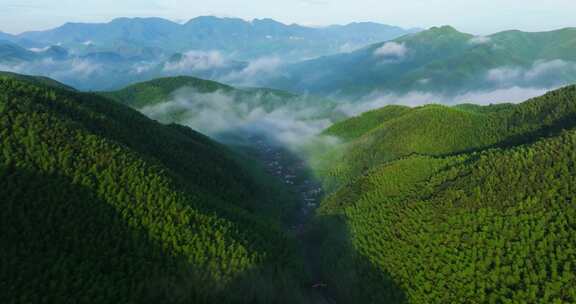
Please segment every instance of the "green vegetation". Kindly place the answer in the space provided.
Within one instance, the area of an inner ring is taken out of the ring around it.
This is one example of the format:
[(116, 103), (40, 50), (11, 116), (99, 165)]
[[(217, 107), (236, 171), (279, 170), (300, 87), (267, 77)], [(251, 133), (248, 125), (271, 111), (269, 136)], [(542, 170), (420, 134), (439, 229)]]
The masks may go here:
[[(298, 92), (306, 92), (329, 95), (338, 94), (348, 97), (366, 96), (378, 92), (392, 92), (396, 94), (403, 94), (411, 92), (427, 92), (450, 96), (476, 91), (487, 91), (505, 88), (517, 87), (546, 88), (555, 87), (576, 82), (576, 73), (573, 68), (576, 58), (574, 51), (576, 44), (576, 27), (547, 32), (536, 32), (506, 31), (487, 36), (478, 37), (460, 32), (449, 26), (442, 26), (398, 38), (389, 42), (377, 43), (350, 53), (327, 56), (293, 64), (286, 69), (281, 75), (268, 81), (267, 86)], [(378, 55), (382, 47), (384, 52), (391, 42), (401, 53), (386, 56)]]
[[(0, 205), (6, 212), (0, 213), (0, 260), (0, 298), (12, 303), (307, 303), (328, 296), (342, 303), (576, 303), (576, 86), (569, 86), (519, 104), (402, 107), (389, 106), (334, 124), (322, 134), (340, 139), (339, 143), (321, 138), (304, 148), (327, 193), (313, 221), (304, 226), (305, 218), (297, 220), (293, 238), (284, 226), (293, 226), (299, 186), (320, 193), (309, 174), (297, 177), (293, 192), (266, 173), (263, 165), (245, 155), (281, 151), (254, 146), (239, 133), (225, 134), (239, 143), (232, 150), (189, 128), (174, 124), (165, 125), (149, 119), (125, 105), (140, 109), (167, 103), (184, 86), (199, 94), (223, 94), (250, 107), (274, 108), (293, 103), (306, 103), (306, 98), (268, 89), (239, 89), (190, 77), (165, 78), (138, 84), (116, 92), (82, 93), (46, 78), (0, 73)], [(279, 165), (301, 167), (301, 159), (287, 154)], [(434, 29), (449, 39), (465, 39), (448, 27)], [(279, 162), (275, 155), (261, 155), (265, 160)], [(309, 286), (317, 283), (328, 287), (317, 291)]]
[(345, 120), (333, 125), (324, 131), (324, 135), (336, 136), (343, 140), (348, 141), (355, 139), (369, 132), (388, 120), (396, 118), (410, 111), (410, 108), (406, 106), (395, 106), (391, 105), (384, 108), (363, 113), (361, 116), (355, 117)]
[[(180, 90), (185, 90), (186, 96), (194, 96), (198, 99), (202, 97), (209, 100), (214, 99), (230, 98), (238, 108), (235, 112), (241, 112), (241, 109), (248, 109), (261, 108), (268, 112), (283, 106), (300, 106), (322, 101), (313, 98), (303, 97), (283, 91), (263, 88), (236, 88), (216, 82), (187, 76), (182, 76), (178, 77), (170, 77), (155, 79), (150, 81), (138, 83), (116, 91), (99, 93), (102, 95), (139, 110), (148, 107), (164, 104), (172, 101)], [(178, 117), (178, 113), (172, 113), (171, 117)], [(167, 119), (171, 122), (178, 121), (178, 119)], [(213, 94), (221, 94), (216, 96)]]
[(139, 108), (156, 104), (167, 101), (171, 96), (174, 91), (187, 87), (195, 89), (199, 93), (211, 93), (220, 90), (224, 92), (230, 92), (234, 90), (232, 87), (212, 81), (200, 79), (193, 77), (181, 76), (179, 77), (161, 78), (132, 85), (120, 90), (102, 94), (118, 102), (123, 103), (135, 108)]
[[(331, 169), (324, 179), (331, 191), (322, 204), (317, 219), (316, 238), (329, 253), (323, 266), (328, 281), (338, 289), (347, 287), (341, 298), (363, 303), (401, 302), (416, 303), (572, 303), (576, 301), (576, 204), (576, 86), (570, 86), (517, 105), (497, 105), (487, 106), (463, 105), (452, 107), (432, 105), (402, 111), (393, 119), (383, 113), (397, 111), (394, 107), (386, 108), (337, 124), (325, 132), (334, 136), (340, 133), (346, 141), (337, 167)], [(363, 126), (352, 137), (346, 126)], [(374, 113), (380, 113), (379, 125), (375, 126)]]
[(545, 95), (518, 105), (511, 104), (483, 106), (462, 105), (453, 107), (438, 105), (428, 105), (409, 109), (390, 106), (336, 124), (326, 130), (324, 134), (339, 137), (347, 142), (343, 159), (330, 167), (327, 174), (334, 182), (327, 182), (330, 189), (360, 175), (368, 169), (391, 160), (415, 154), (438, 156), (484, 149), (493, 146), (499, 146), (523, 143), (528, 138), (534, 138), (560, 129), (575, 126), (576, 105), (572, 100), (576, 87), (572, 86)]
[(270, 208), (278, 202), (262, 191), (249, 169), (239, 165), (238, 157), (224, 147), (186, 127), (159, 124), (128, 108), (95, 94), (80, 93), (34, 79), (0, 75), (0, 204), (5, 211), (0, 216), (1, 235), (0, 297), (6, 303), (72, 302), (81, 303), (204, 303), (248, 302), (259, 303), (281, 302), (292, 303), (300, 301), (299, 287), (295, 278), (302, 272), (291, 239), (282, 231)]

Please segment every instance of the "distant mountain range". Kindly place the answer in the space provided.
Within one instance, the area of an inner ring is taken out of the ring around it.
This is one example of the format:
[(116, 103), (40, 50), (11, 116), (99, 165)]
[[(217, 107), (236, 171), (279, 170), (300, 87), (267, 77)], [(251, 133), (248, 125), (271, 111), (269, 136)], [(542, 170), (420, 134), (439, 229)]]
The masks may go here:
[[(410, 30), (374, 23), (354, 23), (346, 25), (317, 28), (283, 24), (270, 19), (257, 19), (251, 22), (233, 18), (199, 17), (182, 24), (158, 18), (120, 18), (104, 24), (68, 23), (53, 30), (21, 33), (20, 35), (0, 34), (0, 69), (17, 73), (47, 76), (82, 90), (115, 90), (128, 85), (157, 78), (185, 75), (207, 79), (242, 87), (250, 86), (267, 87), (303, 94), (307, 93), (345, 99), (377, 99), (381, 96), (401, 96), (413, 93), (429, 94), (447, 103), (452, 97), (458, 101), (476, 101), (476, 96), (470, 97), (469, 92), (489, 92), (512, 90), (526, 91), (512, 101), (519, 101), (576, 81), (576, 28), (534, 33), (515, 31), (506, 31), (486, 36), (477, 36), (461, 32), (450, 26), (434, 27), (424, 31)], [(494, 101), (509, 98), (499, 95)]]
[(382, 42), (368, 46), (358, 51), (313, 59), (288, 66), (278, 78), (269, 80), (266, 85), (283, 89), (320, 94), (340, 94), (346, 96), (361, 96), (381, 92), (406, 93), (416, 91), (441, 93), (449, 95), (474, 90), (491, 90), (510, 87), (555, 87), (576, 81), (576, 28), (568, 28), (555, 31), (534, 33), (515, 31), (506, 31), (487, 36), (476, 36), (460, 32), (449, 26), (443, 26), (404, 36), (388, 42)]
[(17, 35), (0, 34), (0, 39), (14, 41), (33, 41), (43, 46), (60, 45), (78, 52), (112, 51), (125, 55), (132, 55), (135, 51), (173, 53), (193, 50), (210, 51), (216, 50), (231, 56), (237, 60), (249, 60), (254, 58), (275, 56), (287, 60), (298, 60), (349, 51), (377, 42), (393, 39), (409, 33), (417, 32), (419, 29), (405, 29), (398, 27), (368, 22), (314, 28), (294, 24), (288, 25), (269, 19), (256, 19), (251, 21), (235, 18), (222, 18), (206, 16), (194, 18), (183, 24), (159, 18), (119, 18), (107, 23), (67, 23), (52, 30), (27, 32)]
[(319, 28), (283, 24), (271, 19), (258, 19), (250, 21), (234, 18), (199, 17), (182, 24), (159, 18), (119, 18), (107, 23), (67, 23), (52, 30), (27, 32), (15, 35), (0, 32), (0, 70), (26, 74), (47, 76), (83, 90), (106, 90), (117, 89), (138, 82), (161, 77), (185, 75), (210, 79), (243, 86), (256, 84), (273, 75), (281, 65), (307, 59), (354, 50), (376, 42), (385, 41), (418, 31), (418, 29), (403, 29), (398, 27), (368, 22), (336, 25)]

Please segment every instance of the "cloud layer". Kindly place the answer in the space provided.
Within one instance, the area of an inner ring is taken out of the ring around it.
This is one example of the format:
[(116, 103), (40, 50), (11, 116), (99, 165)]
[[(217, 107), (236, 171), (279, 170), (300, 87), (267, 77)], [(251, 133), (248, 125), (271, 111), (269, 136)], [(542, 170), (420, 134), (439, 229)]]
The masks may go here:
[(203, 51), (190, 51), (183, 54), (180, 60), (168, 62), (164, 64), (164, 71), (169, 72), (185, 72), (204, 71), (214, 69), (222, 68), (229, 64), (228, 60), (221, 53), (217, 51), (211, 51), (207, 52)]
[(483, 105), (502, 103), (517, 103), (522, 102), (534, 97), (540, 96), (557, 87), (547, 88), (524, 88), (515, 86), (515, 87), (484, 91), (473, 91), (455, 96), (445, 96), (426, 92), (416, 91), (401, 95), (392, 93), (380, 92), (375, 92), (359, 101), (353, 102), (341, 103), (336, 109), (350, 116), (355, 116), (370, 110), (377, 109), (390, 104), (412, 106), (420, 106), (434, 103), (438, 104), (453, 105), (465, 103), (471, 103)]
[(383, 45), (374, 51), (374, 56), (387, 60), (401, 60), (406, 56), (408, 52), (408, 48), (402, 43), (388, 42)]
[(220, 134), (225, 134), (231, 132), (243, 132), (264, 134), (285, 145), (296, 148), (317, 135), (332, 123), (327, 119), (318, 118), (320, 110), (302, 100), (291, 100), (291, 104), (269, 108), (263, 105), (270, 102), (270, 96), (256, 94), (247, 98), (231, 93), (220, 91), (209, 93), (200, 93), (190, 88), (182, 88), (173, 93), (169, 100), (152, 106), (146, 107), (141, 110), (145, 115), (163, 122), (175, 122), (183, 124), (208, 135), (218, 138)]
[(534, 86), (539, 84), (550, 85), (561, 82), (562, 76), (567, 74), (576, 75), (576, 63), (559, 60), (552, 60), (548, 61), (540, 60), (527, 67), (520, 67), (510, 66), (497, 68), (487, 71), (486, 75), (486, 79), (492, 83), (500, 87), (517, 85), (530, 86)]

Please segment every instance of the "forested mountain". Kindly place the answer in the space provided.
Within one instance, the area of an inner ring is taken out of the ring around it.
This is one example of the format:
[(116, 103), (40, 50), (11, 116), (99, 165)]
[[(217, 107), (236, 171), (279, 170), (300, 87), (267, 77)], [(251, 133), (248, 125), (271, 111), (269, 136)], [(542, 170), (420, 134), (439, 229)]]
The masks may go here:
[(441, 95), (447, 99), (472, 93), (527, 89), (540, 92), (559, 87), (576, 81), (576, 59), (573, 50), (576, 45), (576, 29), (568, 28), (547, 32), (506, 31), (486, 36), (476, 36), (458, 31), (450, 26), (434, 27), (425, 31), (403, 30), (373, 23), (353, 23), (348, 25), (314, 28), (282, 24), (269, 19), (257, 20), (250, 22), (232, 18), (199, 17), (182, 24), (158, 18), (122, 18), (103, 24), (69, 23), (53, 30), (23, 33), (0, 43), (0, 69), (20, 73), (46, 76), (83, 90), (116, 90), (131, 84), (163, 77), (187, 75), (242, 86), (263, 86), (299, 93), (339, 97), (353, 100), (390, 94), (396, 96), (412, 93)]
[(234, 54), (234, 60), (250, 60), (255, 58), (276, 56), (288, 60), (297, 60), (338, 53), (381, 41), (389, 40), (418, 30), (412, 29), (408, 30), (397, 27), (375, 23), (355, 23), (318, 28), (307, 27), (294, 24), (288, 25), (269, 19), (257, 19), (250, 21), (234, 18), (222, 18), (205, 16), (195, 18), (182, 24), (159, 18), (117, 18), (108, 23), (68, 23), (55, 29), (21, 33), (18, 37), (49, 45), (58, 44), (81, 51), (99, 50), (112, 51), (124, 53), (131, 52), (135, 49), (156, 49), (167, 53), (184, 52), (192, 50), (203, 51), (211, 51), (218, 50), (227, 54)]
[(67, 50), (57, 46), (53, 46), (40, 49), (35, 49), (33, 51), (26, 49), (15, 43), (3, 40), (0, 40), (0, 66), (25, 63), (46, 59), (56, 60), (55, 61), (67, 59), (69, 54)]
[(296, 100), (300, 97), (290, 93), (277, 90), (262, 88), (235, 88), (231, 86), (213, 81), (187, 76), (180, 76), (178, 77), (169, 77), (156, 79), (149, 81), (134, 84), (116, 91), (104, 92), (102, 94), (115, 100), (135, 108), (140, 108), (152, 106), (168, 102), (174, 98), (174, 93), (181, 89), (189, 89), (201, 94), (208, 94), (218, 92), (231, 95), (238, 99), (237, 103), (252, 103), (256, 106), (258, 102), (265, 102), (271, 105), (258, 104), (269, 109), (281, 106)]
[(398, 38), (392, 41), (377, 43), (354, 52), (319, 58), (294, 64), (285, 68), (282, 75), (275, 79), (271, 79), (266, 85), (294, 91), (344, 95), (357, 97), (379, 92), (401, 94), (409, 92), (431, 92), (449, 96), (473, 91), (491, 90), (516, 87), (547, 88), (560, 86), (576, 81), (576, 59), (573, 51), (576, 46), (576, 29), (570, 28), (547, 32), (536, 32), (506, 31), (487, 36), (475, 36), (460, 32), (449, 26), (442, 26)]
[[(0, 186), (0, 303), (255, 303), (576, 303), (576, 84), (553, 90), (576, 80), (576, 28), (536, 33), (509, 31), (478, 37), (444, 25), (419, 32), (369, 22), (319, 28), (283, 24), (270, 19), (245, 20), (233, 18), (199, 17), (182, 24), (158, 18), (121, 18), (102, 24), (69, 23), (52, 30), (9, 35), (0, 32)], [(494, 98), (506, 90), (549, 92), (521, 103)], [(422, 101), (422, 96), (433, 97), (438, 104)], [(488, 98), (468, 101), (481, 92)]]
[(400, 302), (417, 303), (569, 303), (576, 301), (576, 233), (575, 229), (576, 165), (576, 86), (570, 86), (517, 105), (507, 104), (486, 106), (462, 105), (451, 107), (432, 105), (414, 108), (390, 106), (339, 123), (326, 130), (325, 134), (340, 137), (344, 142), (342, 150), (332, 156), (323, 175), (329, 194), (322, 204), (318, 216), (317, 241), (321, 241), (326, 253), (324, 267), (327, 282), (343, 300), (366, 303)]
[(161, 77), (188, 75), (245, 86), (257, 85), (270, 74), (275, 74), (279, 66), (286, 63), (354, 50), (376, 42), (385, 41), (419, 30), (407, 30), (391, 26), (367, 22), (318, 28), (283, 24), (270, 19), (247, 21), (236, 18), (199, 17), (182, 24), (159, 18), (119, 18), (107, 23), (68, 23), (52, 30), (27, 32), (17, 35), (0, 34), (0, 69), (22, 74), (41, 75), (52, 78), (82, 90), (116, 90), (128, 85)]
[(299, 137), (302, 144), (311, 137), (315, 136), (324, 128), (329, 125), (331, 120), (340, 117), (334, 110), (336, 103), (328, 99), (305, 95), (301, 96), (282, 91), (264, 88), (238, 88), (212, 81), (182, 76), (162, 78), (135, 84), (117, 91), (103, 92), (99, 93), (116, 101), (127, 105), (158, 121), (165, 123), (176, 123), (186, 125), (220, 140), (231, 139), (243, 141), (255, 135), (262, 136), (275, 140), (288, 140), (297, 145)]
[(33, 52), (21, 47), (14, 43), (10, 42), (6, 40), (0, 40), (0, 64), (4, 64), (16, 62), (29, 61), (37, 59), (37, 54)]
[(156, 123), (135, 111), (96, 94), (77, 92), (45, 79), (3, 73), (0, 77), (0, 204), (6, 211), (0, 215), (1, 235), (0, 297), (4, 303), (148, 303), (153, 302), (172, 303), (281, 302), (292, 303), (300, 301), (295, 273), (301, 276), (299, 259), (295, 257), (291, 240), (280, 227), (280, 216), (289, 211), (289, 199), (269, 194), (271, 179), (255, 174), (258, 169), (220, 144), (186, 127)]

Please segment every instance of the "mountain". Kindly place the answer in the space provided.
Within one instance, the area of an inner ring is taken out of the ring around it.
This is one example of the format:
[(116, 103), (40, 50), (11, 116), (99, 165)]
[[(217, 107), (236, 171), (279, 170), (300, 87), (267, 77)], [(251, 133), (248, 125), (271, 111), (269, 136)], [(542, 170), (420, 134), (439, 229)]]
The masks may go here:
[(14, 36), (10, 34), (2, 32), (1, 30), (0, 33), (0, 40), (3, 40), (10, 41), (14, 39)]
[(248, 160), (201, 134), (180, 125), (162, 125), (129, 108), (96, 94), (73, 91), (60, 84), (45, 79), (4, 73), (0, 77), (0, 181), (0, 204), (6, 211), (0, 215), (2, 258), (0, 297), (7, 303), (30, 302), (64, 302), (73, 301), (91, 303), (129, 302), (198, 303), (279, 302), (298, 302), (298, 285), (291, 286), (300, 261), (293, 253), (291, 240), (280, 227), (279, 216), (285, 212), (285, 199), (271, 196), (267, 192), (273, 179), (252, 174), (259, 170)]
[[(528, 101), (518, 105), (507, 104), (493, 105), (484, 107), (465, 105), (456, 106), (428, 105), (413, 108), (398, 106), (388, 106), (334, 125), (324, 131), (325, 135), (335, 136), (352, 143), (347, 149), (344, 161), (338, 163), (330, 176), (337, 177), (342, 174), (343, 179), (353, 178), (366, 171), (366, 169), (385, 162), (414, 154), (423, 155), (444, 155), (484, 149), (488, 147), (515, 143), (530, 135), (535, 136), (546, 132), (572, 126), (576, 116), (575, 104), (567, 98), (559, 98), (553, 99), (549, 97), (560, 93), (551, 93), (538, 99)], [(561, 92), (571, 92), (568, 88)], [(357, 133), (349, 133), (352, 129)]]
[(25, 64), (32, 62), (39, 61), (43, 59), (64, 60), (69, 58), (69, 54), (66, 49), (56, 46), (52, 46), (41, 49), (26, 49), (15, 43), (7, 41), (0, 41), (0, 64), (3, 64), (7, 66)]
[[(225, 94), (232, 95), (236, 98), (238, 103), (254, 103), (254, 105), (263, 106), (269, 110), (297, 101), (300, 97), (290, 93), (277, 90), (262, 88), (237, 88), (213, 81), (187, 76), (181, 76), (177, 77), (171, 77), (161, 78), (134, 84), (119, 90), (102, 93), (106, 96), (120, 102), (135, 108), (141, 108), (159, 105), (168, 101), (174, 97), (174, 93), (181, 89), (190, 89), (197, 93), (203, 94), (207, 94), (219, 92)], [(260, 101), (265, 102), (269, 105), (257, 104)]]
[(61, 44), (65, 47), (81, 51), (93, 50), (118, 52), (125, 55), (144, 48), (161, 50), (168, 54), (193, 50), (202, 51), (212, 51), (216, 50), (232, 55), (235, 60), (245, 61), (261, 57), (278, 57), (290, 61), (337, 53), (343, 50), (350, 50), (375, 42), (389, 40), (418, 30), (416, 29), (407, 30), (397, 27), (374, 23), (355, 23), (343, 26), (332, 26), (324, 28), (314, 28), (295, 25), (286, 25), (271, 19), (257, 19), (250, 21), (234, 18), (222, 18), (206, 16), (192, 19), (183, 25), (159, 18), (119, 18), (107, 23), (90, 24), (84, 23), (68, 23), (52, 30), (21, 33), (18, 38), (30, 40), (48, 45)]
[(281, 145), (292, 144), (297, 146), (308, 138), (315, 136), (320, 130), (328, 125), (330, 120), (337, 118), (334, 112), (335, 103), (328, 99), (311, 96), (301, 96), (282, 91), (264, 88), (252, 88), (234, 87), (216, 82), (187, 76), (161, 78), (135, 84), (119, 90), (99, 93), (120, 103), (130, 106), (151, 118), (164, 123), (176, 123), (186, 125), (227, 143), (235, 145), (252, 146), (255, 136), (265, 138), (270, 141), (282, 141)]
[(25, 82), (42, 86), (46, 86), (56, 88), (58, 88), (70, 91), (75, 91), (75, 89), (52, 79), (46, 77), (36, 76), (25, 75), (7, 72), (0, 71), (0, 77), (13, 78)]
[(527, 303), (544, 302), (572, 302), (576, 300), (576, 279), (573, 262), (576, 257), (574, 216), (576, 212), (573, 202), (576, 192), (576, 86), (569, 86), (517, 105), (509, 104), (482, 106), (466, 104), (452, 107), (431, 105), (413, 108), (390, 106), (338, 123), (326, 130), (325, 134), (340, 137), (344, 142), (340, 152), (326, 160), (326, 171), (322, 171), (329, 192), (318, 211), (316, 239), (325, 254), (323, 267), (328, 284), (343, 300), (367, 303), (391, 302), (422, 303), (511, 302)]
[(576, 81), (576, 59), (573, 52), (576, 47), (576, 29), (569, 28), (548, 32), (530, 33), (518, 31), (508, 31), (486, 36), (475, 36), (460, 32), (449, 26), (442, 26), (398, 38), (392, 41), (374, 44), (354, 52), (318, 58), (294, 64), (285, 68), (279, 77), (268, 81), (263, 85), (295, 91), (358, 97), (390, 93), (401, 95), (411, 92), (426, 92), (451, 96), (468, 93), (472, 91), (489, 91), (517, 87), (544, 88), (557, 87)]
[(39, 57), (38, 54), (23, 48), (16, 44), (5, 40), (0, 40), (0, 64), (8, 64), (17, 63), (35, 60)]

